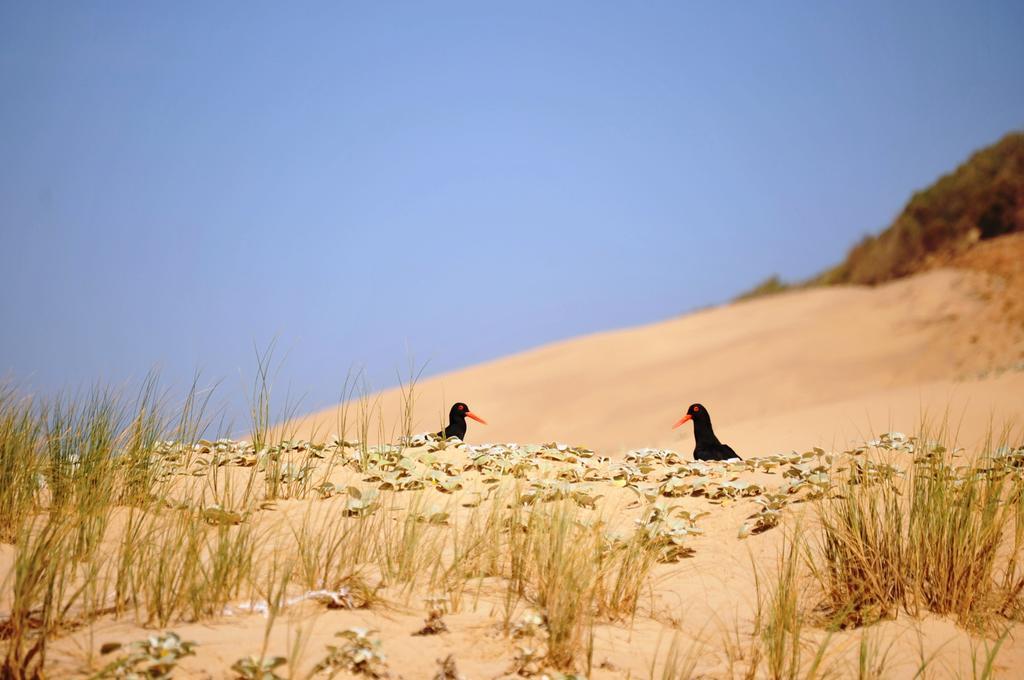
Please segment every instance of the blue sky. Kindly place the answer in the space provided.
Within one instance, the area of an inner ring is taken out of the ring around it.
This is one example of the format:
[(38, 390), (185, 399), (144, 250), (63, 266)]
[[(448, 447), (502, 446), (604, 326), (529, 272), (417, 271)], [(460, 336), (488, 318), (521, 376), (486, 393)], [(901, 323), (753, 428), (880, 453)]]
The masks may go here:
[(727, 299), (774, 272), (799, 279), (836, 262), (859, 236), (885, 227), (911, 194), (1008, 131), (1024, 126), (1024, 6), (1019, 2), (720, 3), (476, 2), (258, 3), (0, 2), (0, 320), (0, 371), (35, 392), (136, 379), (157, 366), (168, 383), (185, 384), (197, 368), (209, 380), (221, 379), (229, 413), (239, 408), (255, 368), (254, 348), (277, 338), (281, 377), (308, 410), (334, 402), (348, 368), (364, 364), (373, 387), (387, 387), (411, 354), (432, 374), (578, 334), (658, 320)]

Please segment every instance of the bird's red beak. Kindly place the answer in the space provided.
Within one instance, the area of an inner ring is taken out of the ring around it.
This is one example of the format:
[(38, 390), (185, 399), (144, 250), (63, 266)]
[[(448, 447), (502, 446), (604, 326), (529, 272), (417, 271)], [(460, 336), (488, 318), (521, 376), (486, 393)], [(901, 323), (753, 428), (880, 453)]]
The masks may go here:
[(465, 412), (465, 416), (486, 425), (486, 421), (480, 417), (469, 411)]
[(692, 419), (692, 417), (690, 414), (686, 414), (679, 420), (673, 425), (672, 429), (675, 429)]

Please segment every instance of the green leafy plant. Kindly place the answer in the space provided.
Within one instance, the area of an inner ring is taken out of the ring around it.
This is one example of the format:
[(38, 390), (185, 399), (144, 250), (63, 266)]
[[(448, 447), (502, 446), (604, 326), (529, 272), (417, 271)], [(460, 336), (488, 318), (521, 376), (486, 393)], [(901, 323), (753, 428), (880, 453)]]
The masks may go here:
[(109, 654), (122, 649), (128, 653), (111, 663), (93, 677), (98, 678), (112, 678), (127, 680), (166, 680), (170, 678), (181, 659), (194, 655), (195, 642), (183, 641), (176, 633), (168, 632), (162, 635), (155, 635), (143, 640), (133, 642), (126, 646), (118, 642), (104, 644), (101, 649), (101, 654)]
[(287, 659), (279, 656), (260, 658), (252, 656), (248, 656), (238, 660), (231, 666), (231, 670), (235, 672), (240, 680), (285, 680), (279, 675), (274, 670), (287, 663)]
[(341, 645), (328, 645), (328, 655), (315, 666), (313, 674), (325, 674), (332, 678), (339, 672), (343, 671), (372, 678), (384, 678), (389, 677), (385, 656), (380, 653), (380, 641), (372, 636), (378, 631), (364, 628), (350, 628), (335, 634), (345, 642)]

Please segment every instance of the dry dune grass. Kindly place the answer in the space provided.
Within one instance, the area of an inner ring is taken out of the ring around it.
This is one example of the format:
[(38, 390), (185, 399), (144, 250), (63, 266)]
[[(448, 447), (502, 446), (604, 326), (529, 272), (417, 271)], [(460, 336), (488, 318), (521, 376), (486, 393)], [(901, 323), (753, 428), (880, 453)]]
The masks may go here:
[[(1006, 641), (1020, 626), (1024, 572), (1020, 566), (1024, 487), (1024, 450), (991, 445), (974, 454), (896, 434), (838, 454), (817, 450), (725, 463), (694, 463), (669, 450), (644, 449), (613, 461), (584, 448), (556, 444), (516, 446), (413, 441), (398, 445), (280, 442), (261, 449), (234, 441), (166, 443), (145, 425), (146, 413), (129, 416), (102, 396), (72, 414), (31, 426), (16, 399), (3, 401), (3, 423), (24, 423), (24, 431), (4, 427), (4, 451), (40, 465), (22, 490), (7, 487), (4, 508), (19, 508), (3, 518), (14, 534), (4, 598), (5, 673), (11, 677), (90, 675), (123, 677), (146, 668), (213, 677), (311, 677), (341, 672), (377, 677), (434, 675), (424, 658), (448, 659), (469, 677), (556, 674), (797, 678), (939, 668), (982, 674), (1024, 651)], [(916, 624), (885, 638), (879, 625)], [(152, 444), (145, 455), (131, 453), (140, 436)], [(65, 456), (87, 442), (91, 456)]]
[[(131, 400), (101, 391), (80, 400), (31, 401), (10, 390), (0, 391), (0, 570), (0, 640), (4, 677), (438, 677), (746, 678), (1008, 677), (1024, 660), (1021, 619), (1024, 602), (1024, 454), (1019, 433), (1001, 423), (1020, 423), (1021, 372), (978, 377), (976, 372), (1017, 362), (1018, 341), (1010, 332), (974, 343), (982, 352), (965, 352), (964, 333), (1002, 329), (978, 326), (992, 303), (976, 292), (992, 284), (983, 274), (939, 271), (881, 288), (807, 291), (706, 311), (663, 324), (555, 345), (381, 395), (359, 395), (329, 416), (272, 428), (265, 356), (253, 396), (252, 442), (204, 441), (204, 407), (193, 393), (171, 418), (154, 382)], [(682, 382), (713, 409), (720, 434), (748, 456), (742, 461), (705, 464), (665, 448), (622, 449), (634, 443), (666, 444), (668, 425), (680, 414)], [(413, 429), (436, 429), (434, 411), (453, 398), (464, 398), (495, 424), (487, 439), (548, 443), (480, 445), (410, 439)], [(877, 436), (894, 425), (918, 434)]]

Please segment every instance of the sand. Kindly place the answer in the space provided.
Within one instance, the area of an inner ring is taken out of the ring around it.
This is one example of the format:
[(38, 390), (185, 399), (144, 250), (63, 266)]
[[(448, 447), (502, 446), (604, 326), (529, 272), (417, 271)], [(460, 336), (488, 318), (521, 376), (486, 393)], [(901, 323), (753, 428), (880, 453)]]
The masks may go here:
[[(711, 411), (718, 435), (746, 458), (819, 447), (838, 450), (893, 429), (915, 433), (925, 422), (934, 430), (945, 427), (963, 447), (978, 447), (990, 432), (1013, 428), (1019, 442), (1024, 416), (1024, 323), (1000, 310), (1024, 291), (1005, 277), (960, 269), (939, 269), (874, 289), (851, 287), (804, 290), (704, 310), (659, 323), (568, 340), (425, 380), (417, 384), (414, 432), (439, 429), (451, 403), (461, 399), (490, 422), (486, 427), (470, 421), (468, 442), (562, 442), (585, 445), (617, 462), (629, 448), (670, 447), (688, 457), (693, 445), (692, 428), (669, 429), (690, 403), (698, 400)], [(684, 506), (711, 510), (691, 544), (693, 557), (656, 567), (650, 589), (635, 619), (600, 623), (595, 627), (592, 678), (658, 677), (673, 635), (696, 666), (692, 677), (743, 677), (745, 642), (730, 650), (725, 641), (750, 634), (755, 589), (752, 562), (769, 569), (778, 554), (786, 529), (781, 527), (741, 540), (736, 533), (755, 507), (748, 499), (723, 506), (685, 497)], [(433, 678), (437, 660), (453, 653), (465, 678), (495, 678), (508, 673), (516, 644), (498, 633), (501, 598), (484, 582), (471, 603), (445, 618), (451, 632), (429, 637), (411, 636), (424, 620), (418, 598), (395, 594), (392, 606), (352, 611), (328, 611), (310, 602), (294, 606), (269, 634), (268, 653), (287, 655), (300, 630), (307, 635), (299, 671), (307, 672), (337, 630), (355, 625), (377, 629), (394, 678)], [(912, 677), (922, 658), (932, 658), (930, 677), (971, 676), (973, 661), (995, 638), (966, 631), (945, 617), (903, 615), (864, 629), (837, 633), (808, 632), (809, 660), (815, 645), (829, 639), (829, 666), (833, 675), (855, 677), (861, 641), (888, 651), (887, 677)], [(260, 652), (266, 620), (258, 614), (242, 614), (206, 622), (172, 626), (181, 636), (200, 642), (199, 655), (182, 663), (181, 677), (232, 677), (226, 668), (238, 657)], [(147, 633), (130, 621), (104, 621), (57, 641), (54, 677), (78, 674), (99, 661), (91, 655), (104, 641), (137, 639)], [(1024, 626), (1013, 625), (995, 666), (997, 677), (1012, 677), (1024, 662)], [(296, 420), (286, 428), (293, 436), (325, 438), (336, 431), (337, 408)], [(396, 432), (401, 404), (397, 389), (379, 395), (385, 429)], [(628, 524), (640, 513), (623, 491), (608, 488), (606, 502)], [(285, 511), (300, 514), (304, 503), (293, 503)], [(769, 677), (763, 664), (756, 677)]]
[[(463, 401), (489, 421), (486, 427), (470, 422), (468, 441), (542, 442), (556, 440), (585, 444), (610, 455), (638, 447), (663, 445), (692, 451), (692, 429), (669, 430), (691, 402), (702, 402), (710, 411), (719, 436), (746, 457), (818, 445), (840, 447), (889, 427), (916, 429), (922, 416), (957, 424), (963, 443), (975, 444), (991, 423), (998, 425), (1021, 415), (1024, 387), (1024, 322), (992, 313), (1016, 293), (1024, 298), (1024, 286), (1007, 291), (1001, 278), (978, 272), (942, 269), (876, 288), (848, 287), (805, 290), (705, 310), (660, 323), (564, 341), (418, 382), (413, 431), (439, 430), (453, 401)], [(296, 421), (289, 430), (299, 436), (326, 435), (337, 429), (336, 407)], [(384, 424), (389, 432), (396, 429), (402, 404), (398, 390), (380, 394)]]

